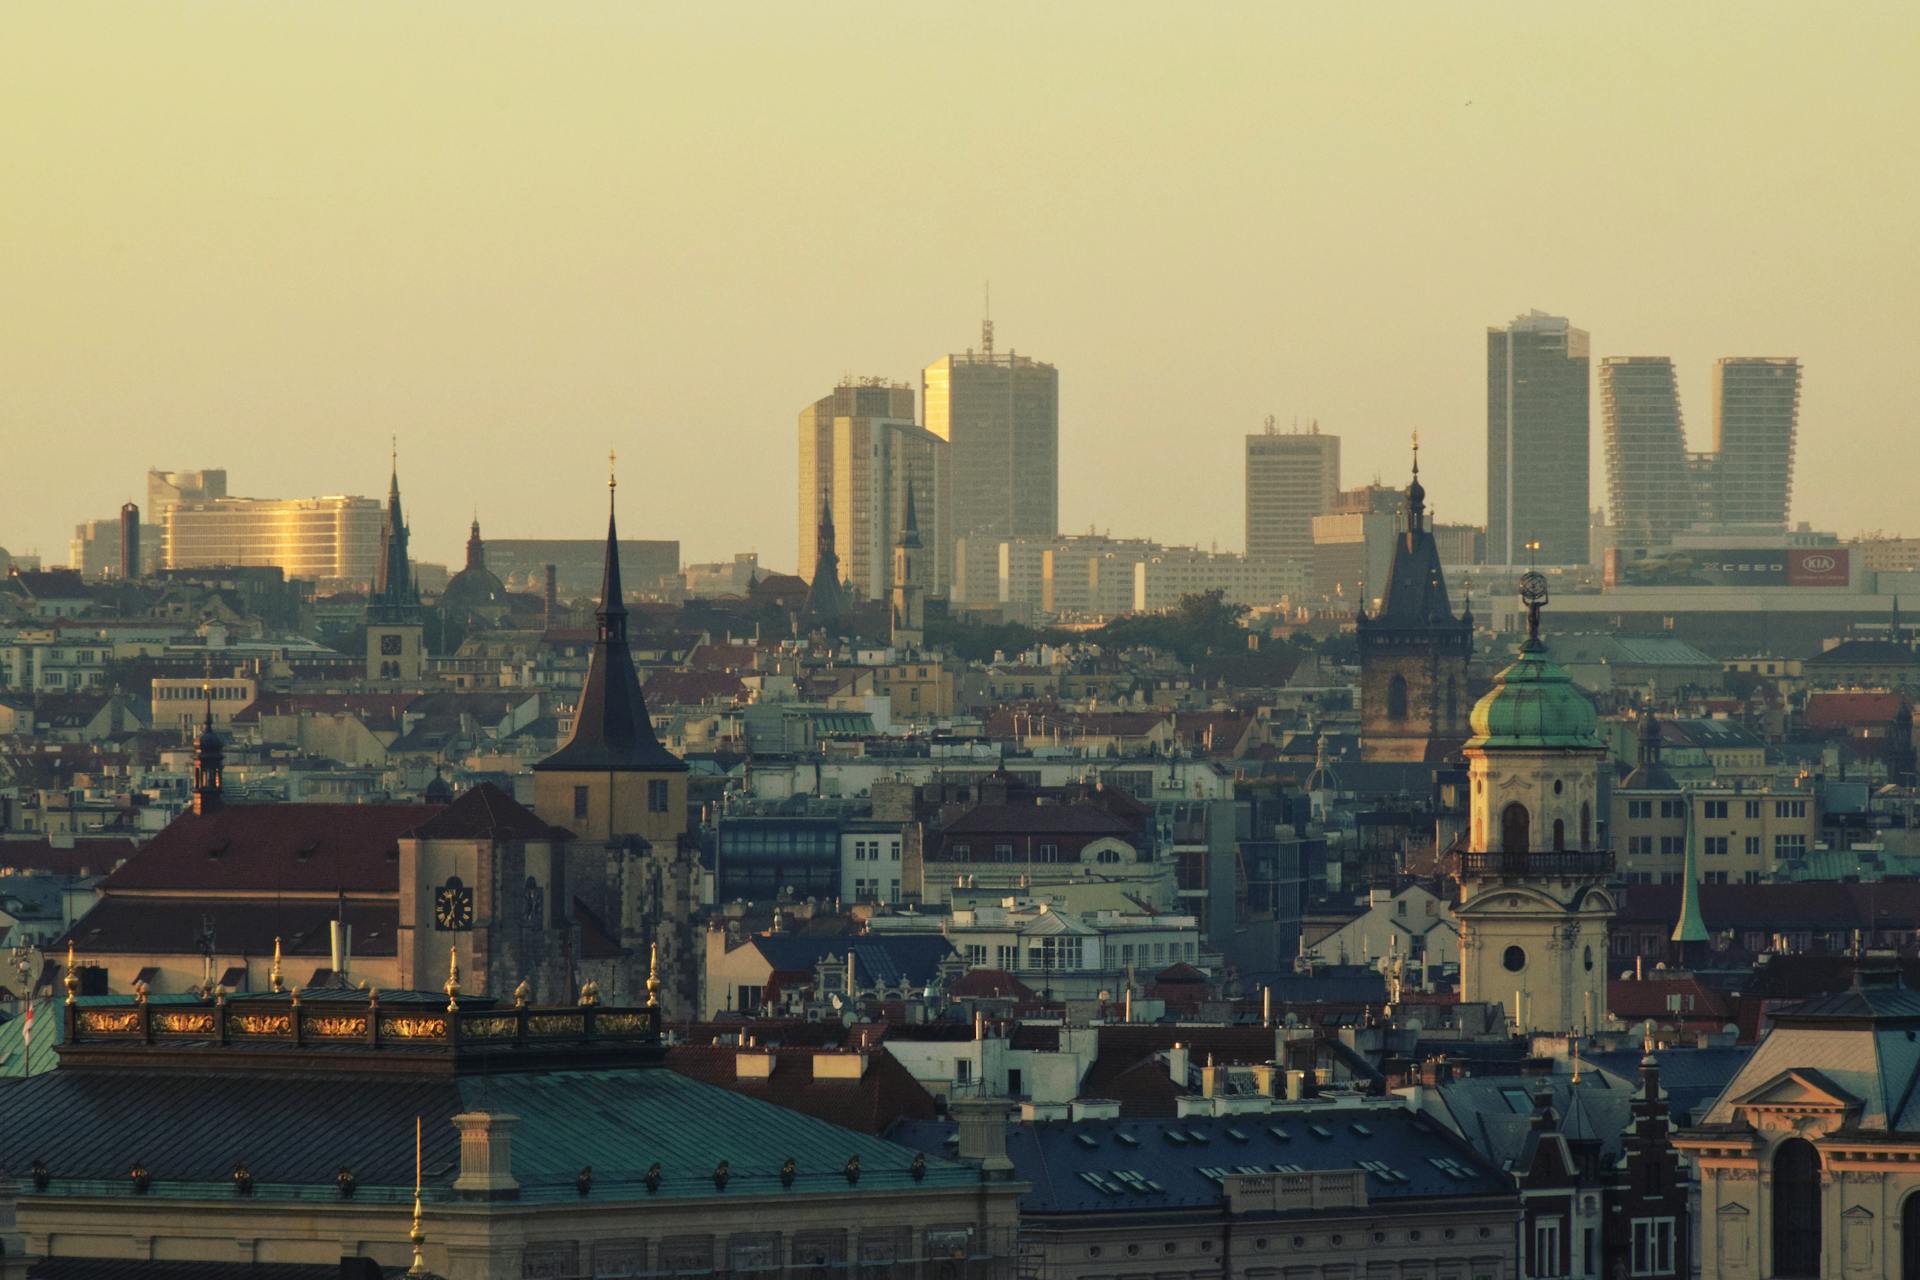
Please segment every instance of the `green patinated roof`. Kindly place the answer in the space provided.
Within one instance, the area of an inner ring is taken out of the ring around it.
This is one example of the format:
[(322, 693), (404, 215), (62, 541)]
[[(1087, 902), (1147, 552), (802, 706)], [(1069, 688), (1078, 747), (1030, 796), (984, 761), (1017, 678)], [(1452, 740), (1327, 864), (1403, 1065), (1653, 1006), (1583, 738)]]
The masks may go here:
[(1595, 709), (1564, 669), (1551, 659), (1544, 645), (1536, 639), (1524, 644), (1517, 660), (1496, 677), (1494, 688), (1474, 706), (1471, 716), (1472, 737), (1465, 745), (1469, 748), (1506, 749), (1601, 749)]

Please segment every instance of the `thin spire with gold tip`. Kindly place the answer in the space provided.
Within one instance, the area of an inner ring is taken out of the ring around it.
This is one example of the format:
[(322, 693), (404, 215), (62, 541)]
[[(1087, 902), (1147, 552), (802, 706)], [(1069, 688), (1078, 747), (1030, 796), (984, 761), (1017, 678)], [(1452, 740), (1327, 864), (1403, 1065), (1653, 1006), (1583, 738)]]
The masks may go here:
[(269, 983), (271, 991), (275, 993), (281, 993), (284, 989), (284, 981), (282, 969), (282, 939), (277, 935), (274, 940), (274, 950), (269, 975)]
[(425, 1236), (423, 1226), (422, 1199), (422, 1120), (416, 1114), (416, 1136), (415, 1185), (412, 1222), (409, 1236), (413, 1252), (412, 1263), (405, 1275), (413, 1277), (424, 1277), (428, 1275), (423, 1250)]
[(66, 992), (65, 1003), (71, 1005), (76, 1003), (80, 983), (77, 974), (74, 942), (70, 938), (67, 952), (63, 986)]
[(458, 956), (457, 947), (450, 947), (448, 976), (442, 988), (448, 997), (448, 1012), (455, 1012), (458, 1008), (458, 997), (460, 993)]
[(650, 948), (649, 974), (646, 981), (647, 999), (647, 1006), (656, 1009), (659, 1005), (659, 992), (662, 985), (659, 975), (658, 962), (658, 943), (651, 943)]

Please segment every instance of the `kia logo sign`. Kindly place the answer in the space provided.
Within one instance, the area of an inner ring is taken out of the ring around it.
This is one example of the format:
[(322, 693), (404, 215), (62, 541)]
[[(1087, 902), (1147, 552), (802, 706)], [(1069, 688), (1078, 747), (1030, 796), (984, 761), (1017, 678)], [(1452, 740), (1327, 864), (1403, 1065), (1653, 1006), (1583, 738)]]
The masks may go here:
[(1824, 573), (1832, 571), (1837, 567), (1837, 562), (1833, 556), (1816, 554), (1807, 556), (1802, 559), (1802, 568), (1806, 571), (1814, 573)]

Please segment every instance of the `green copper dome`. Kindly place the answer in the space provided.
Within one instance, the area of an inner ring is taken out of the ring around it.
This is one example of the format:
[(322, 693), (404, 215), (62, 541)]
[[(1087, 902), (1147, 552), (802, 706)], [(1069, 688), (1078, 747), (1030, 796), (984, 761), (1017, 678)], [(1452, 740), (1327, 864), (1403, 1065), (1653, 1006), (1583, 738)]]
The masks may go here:
[(1523, 647), (1517, 660), (1496, 677), (1494, 688), (1476, 703), (1471, 714), (1472, 736), (1465, 745), (1469, 748), (1506, 749), (1600, 749), (1602, 745), (1597, 736), (1597, 715), (1591, 702), (1575, 687), (1568, 673), (1548, 656), (1545, 646), (1532, 638)]

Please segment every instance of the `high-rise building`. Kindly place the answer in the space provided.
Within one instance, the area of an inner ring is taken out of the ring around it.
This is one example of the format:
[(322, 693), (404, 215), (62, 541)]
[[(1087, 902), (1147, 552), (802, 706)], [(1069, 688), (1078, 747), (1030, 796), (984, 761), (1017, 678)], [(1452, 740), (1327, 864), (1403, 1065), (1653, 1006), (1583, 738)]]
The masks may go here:
[(1338, 436), (1321, 434), (1316, 421), (1309, 432), (1277, 433), (1273, 417), (1267, 418), (1264, 433), (1246, 436), (1245, 475), (1246, 555), (1251, 559), (1270, 562), (1285, 561), (1308, 567), (1313, 555), (1313, 519), (1332, 510), (1340, 485), (1340, 444)]
[(1610, 357), (1600, 361), (1599, 382), (1613, 545), (1624, 552), (1667, 547), (1674, 534), (1687, 529), (1700, 517), (1689, 466), (1676, 376), (1672, 361), (1665, 357)]
[(1801, 376), (1800, 364), (1796, 358), (1722, 358), (1716, 363), (1713, 388), (1714, 434), (1717, 457), (1717, 522), (1730, 525), (1764, 525), (1783, 528), (1788, 524)]
[(1488, 328), (1487, 558), (1496, 563), (1586, 564), (1589, 559), (1589, 335), (1566, 320), (1534, 310), (1503, 328)]
[(941, 511), (951, 540), (964, 543), (969, 562), (952, 570), (956, 598), (989, 604), (999, 543), (1015, 538), (1050, 538), (1058, 532), (1058, 375), (1055, 367), (1012, 352), (996, 353), (991, 322), (983, 324), (982, 350), (945, 356), (923, 370), (924, 426), (951, 446)]
[(799, 573), (809, 576), (818, 557), (818, 523), (823, 500), (830, 502), (837, 516), (837, 538), (844, 578), (869, 599), (886, 599), (891, 591), (893, 548), (905, 520), (907, 490), (912, 489), (917, 519), (930, 544), (923, 568), (927, 587), (936, 593), (946, 591), (951, 550), (941, 493), (948, 456), (947, 441), (915, 424), (914, 390), (909, 386), (871, 378), (845, 382), (799, 414)]
[(305, 499), (219, 498), (177, 501), (153, 512), (161, 533), (163, 565), (168, 569), (267, 565), (280, 567), (289, 578), (362, 588), (375, 577), (382, 553), (385, 517), (381, 504), (373, 498), (335, 496)]

